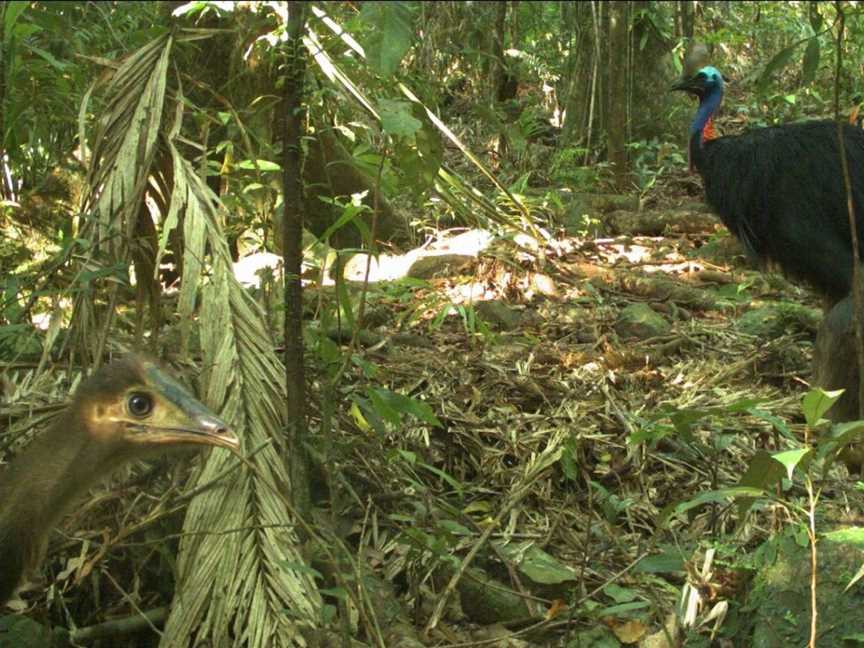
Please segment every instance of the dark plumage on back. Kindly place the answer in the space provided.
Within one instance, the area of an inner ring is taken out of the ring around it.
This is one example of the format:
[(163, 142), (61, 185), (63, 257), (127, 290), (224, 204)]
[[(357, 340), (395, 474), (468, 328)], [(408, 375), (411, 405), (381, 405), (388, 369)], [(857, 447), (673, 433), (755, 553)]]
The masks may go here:
[[(713, 131), (712, 118), (723, 97), (723, 77), (714, 67), (702, 67), (693, 77), (681, 80), (672, 87), (699, 97), (700, 105), (690, 129), (689, 149), (691, 164), (703, 178), (706, 200), (730, 230), (744, 245), (749, 254), (759, 259), (776, 262), (789, 276), (805, 280), (834, 303), (845, 297), (851, 289), (853, 263), (843, 176), (841, 167), (836, 124), (830, 121), (813, 121), (751, 130), (736, 136), (716, 137)], [(862, 233), (861, 207), (864, 203), (864, 131), (844, 123), (843, 133), (860, 240)]]

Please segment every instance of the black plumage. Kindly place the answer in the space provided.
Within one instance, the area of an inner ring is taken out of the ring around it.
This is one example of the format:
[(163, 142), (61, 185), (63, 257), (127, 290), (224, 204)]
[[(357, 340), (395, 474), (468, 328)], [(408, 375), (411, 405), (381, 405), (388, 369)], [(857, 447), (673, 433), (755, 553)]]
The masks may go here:
[[(853, 262), (845, 188), (841, 166), (836, 123), (829, 121), (812, 121), (751, 130), (739, 135), (714, 138), (712, 118), (723, 97), (723, 77), (714, 67), (702, 67), (695, 75), (675, 83), (673, 89), (686, 91), (698, 97), (700, 104), (690, 130), (689, 150), (691, 165), (703, 178), (706, 200), (733, 234), (741, 241), (750, 255), (760, 260), (776, 262), (787, 275), (807, 281), (833, 303), (843, 299), (851, 291)], [(864, 131), (844, 123), (843, 132), (859, 239), (862, 235), (864, 216)]]
[[(856, 359), (853, 301), (851, 295), (854, 263), (848, 213), (847, 194), (842, 168), (837, 123), (830, 121), (813, 121), (754, 129), (737, 136), (716, 137), (711, 120), (723, 97), (723, 76), (710, 65), (674, 84), (673, 89), (686, 91), (699, 98), (699, 107), (690, 128), (689, 154), (691, 170), (696, 169), (703, 178), (706, 200), (753, 258), (777, 263), (786, 274), (807, 281), (828, 300), (826, 306), (830, 306), (817, 334), (814, 352), (814, 383), (826, 389), (845, 389), (844, 395), (827, 414), (835, 422), (859, 418), (859, 369)], [(856, 234), (860, 243), (864, 222), (864, 129), (843, 122), (841, 129), (848, 168)], [(852, 446), (839, 455), (851, 472), (862, 472), (864, 449)]]

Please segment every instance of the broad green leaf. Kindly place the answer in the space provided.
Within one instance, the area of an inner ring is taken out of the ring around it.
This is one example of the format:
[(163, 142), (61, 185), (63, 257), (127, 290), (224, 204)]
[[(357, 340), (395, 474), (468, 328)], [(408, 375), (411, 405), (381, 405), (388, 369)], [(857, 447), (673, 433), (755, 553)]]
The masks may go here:
[(440, 528), (454, 535), (468, 537), (472, 535), (471, 530), (455, 521), (446, 519), (441, 521), (437, 524)]
[(782, 50), (771, 59), (765, 67), (757, 83), (759, 92), (764, 92), (773, 75), (789, 64), (790, 61), (798, 46), (797, 43)]
[(357, 402), (353, 402), (350, 408), (350, 412), (357, 426), (364, 432), (368, 432), (371, 428), (366, 418), (363, 414)]
[(788, 439), (795, 439), (795, 437), (789, 428), (787, 424), (783, 419), (764, 410), (757, 408), (753, 408), (748, 411), (751, 415), (768, 423), (783, 436)]
[(378, 108), (381, 119), (381, 127), (384, 132), (393, 136), (407, 138), (413, 140), (415, 133), (422, 128), (423, 124), (412, 115), (412, 107), (410, 102), (389, 100), (380, 100)]
[(14, 1), (7, 2), (4, 17), (4, 43), (8, 43), (12, 34), (12, 30), (19, 17), (28, 6), (31, 3), (21, 0), (12, 0)]
[(511, 543), (496, 542), (499, 551), (515, 563), (519, 569), (523, 573), (535, 583), (551, 585), (574, 581), (578, 576), (575, 570), (557, 559), (538, 547), (533, 542)]
[(799, 449), (785, 451), (772, 455), (773, 459), (781, 463), (786, 468), (787, 478), (791, 480), (794, 471), (800, 462), (804, 460), (808, 455), (812, 454), (812, 450), (808, 448), (803, 448)]
[(673, 516), (677, 516), (690, 510), (711, 503), (716, 503), (725, 502), (730, 499), (766, 497), (767, 493), (763, 489), (744, 487), (732, 487), (728, 488), (705, 492), (700, 494), (695, 497), (676, 504), (672, 504), (668, 506), (662, 511), (658, 521), (660, 526), (664, 526)]
[(388, 399), (382, 397), (380, 392), (388, 390), (367, 389), (367, 392), (375, 412), (386, 422), (396, 428), (401, 422), (401, 417), (399, 411), (392, 407)]
[(387, 407), (396, 412), (409, 414), (423, 422), (438, 427), (443, 427), (428, 404), (412, 397), (397, 393), (385, 388), (375, 388), (369, 390), (370, 396), (374, 395), (375, 398), (386, 405)]
[(762, 490), (767, 490), (777, 484), (782, 479), (783, 473), (783, 468), (771, 454), (765, 451), (759, 451), (751, 458), (747, 469), (738, 482), (737, 486), (741, 487), (754, 488)]
[(42, 58), (52, 66), (56, 70), (60, 73), (64, 71), (71, 65), (67, 62), (61, 61), (55, 58), (50, 52), (31, 45), (30, 50)]
[(612, 583), (604, 587), (602, 591), (614, 601), (617, 603), (627, 603), (641, 598), (641, 595), (637, 592), (629, 588), (625, 588), (613, 583)]
[(859, 549), (864, 549), (864, 528), (858, 527), (846, 527), (833, 531), (826, 532), (823, 536), (824, 540), (846, 544), (853, 545)]
[(599, 609), (595, 612), (598, 616), (607, 617), (611, 617), (624, 616), (631, 612), (642, 610), (650, 606), (647, 601), (640, 601), (611, 606)]
[(410, 451), (399, 449), (398, 453), (403, 459), (413, 466), (417, 464), (417, 457), (416, 453)]
[(349, 292), (345, 281), (338, 281), (336, 287), (337, 297), (341, 313), (344, 318), (344, 324), (349, 330), (353, 331), (356, 326), (350, 292)]
[(371, 27), (368, 38), (364, 42), (367, 61), (378, 74), (387, 78), (395, 73), (402, 59), (414, 42), (414, 33), (410, 6), (404, 2), (383, 2), (374, 1), (363, 3), (360, 15), (361, 20)]
[(260, 159), (255, 160), (244, 160), (236, 162), (236, 168), (244, 170), (253, 170), (268, 171), (272, 172), (281, 170), (281, 166), (277, 163)]
[(640, 561), (634, 568), (634, 572), (649, 573), (671, 573), (684, 571), (684, 560), (679, 550), (670, 551), (654, 556), (648, 556)]
[(811, 84), (815, 77), (819, 65), (820, 57), (820, 46), (818, 37), (814, 36), (809, 41), (805, 50), (802, 68), (801, 85), (804, 86)]
[(807, 424), (812, 427), (816, 426), (819, 423), (823, 416), (840, 397), (844, 390), (826, 391), (819, 388), (810, 391), (803, 397), (802, 404), (802, 408)]
[(568, 440), (564, 445), (560, 463), (561, 468), (566, 478), (571, 481), (578, 481), (580, 475), (579, 466), (577, 460), (577, 455), (574, 441)]
[[(358, 225), (363, 222), (355, 217), (369, 208), (361, 203), (356, 204), (353, 202), (344, 206), (342, 213), (336, 221), (329, 226), (319, 238), (322, 242), (328, 240), (330, 236), (348, 223), (352, 222)], [(324, 199), (323, 202), (333, 202)]]
[(446, 472), (436, 467), (420, 462), (419, 461), (417, 465), (434, 474), (450, 485), (453, 490), (455, 491), (461, 496), (465, 486)]

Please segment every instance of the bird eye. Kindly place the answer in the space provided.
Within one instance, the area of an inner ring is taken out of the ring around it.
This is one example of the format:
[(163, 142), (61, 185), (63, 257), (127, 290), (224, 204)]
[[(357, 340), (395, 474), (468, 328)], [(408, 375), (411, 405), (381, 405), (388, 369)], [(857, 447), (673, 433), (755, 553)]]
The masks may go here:
[(128, 397), (127, 404), (128, 409), (131, 414), (136, 417), (142, 418), (150, 414), (153, 408), (153, 400), (149, 394), (135, 392)]

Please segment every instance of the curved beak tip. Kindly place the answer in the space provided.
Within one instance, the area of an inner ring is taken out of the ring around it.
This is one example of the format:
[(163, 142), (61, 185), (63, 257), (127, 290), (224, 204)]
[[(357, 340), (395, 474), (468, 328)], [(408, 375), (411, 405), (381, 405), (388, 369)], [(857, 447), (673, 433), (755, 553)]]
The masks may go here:
[(223, 447), (235, 452), (239, 451), (240, 447), (240, 440), (229, 425), (219, 418), (211, 414), (199, 414), (195, 419), (196, 426), (199, 431), (198, 442), (215, 446)]

